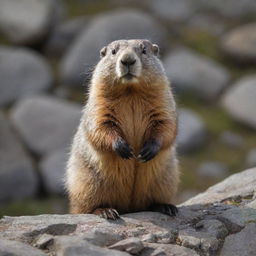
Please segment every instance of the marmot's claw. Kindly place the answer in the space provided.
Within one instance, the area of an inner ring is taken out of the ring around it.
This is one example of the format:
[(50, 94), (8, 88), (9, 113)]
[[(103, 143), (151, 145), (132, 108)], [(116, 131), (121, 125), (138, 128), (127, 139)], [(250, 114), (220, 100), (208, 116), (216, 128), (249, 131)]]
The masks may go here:
[(159, 151), (160, 147), (160, 145), (158, 141), (156, 140), (150, 140), (145, 143), (138, 156), (138, 158), (141, 162), (145, 162), (150, 160), (154, 158)]
[(110, 208), (98, 208), (92, 212), (94, 213), (92, 214), (95, 214), (103, 218), (108, 219), (115, 220), (119, 218), (120, 218), (119, 214), (116, 209)]
[(171, 216), (176, 216), (178, 212), (178, 208), (174, 205), (170, 204), (154, 204), (149, 207), (150, 212), (151, 211), (158, 212)]
[(130, 146), (124, 139), (120, 138), (114, 142), (113, 145), (113, 150), (119, 155), (123, 158), (125, 159), (129, 159), (133, 157), (133, 152)]

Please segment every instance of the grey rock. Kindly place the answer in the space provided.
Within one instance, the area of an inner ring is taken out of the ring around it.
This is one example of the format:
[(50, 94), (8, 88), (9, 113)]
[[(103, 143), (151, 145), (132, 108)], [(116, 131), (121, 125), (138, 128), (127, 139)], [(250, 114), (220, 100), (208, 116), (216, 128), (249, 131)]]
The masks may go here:
[(79, 122), (80, 116), (80, 107), (76, 104), (48, 96), (38, 96), (36, 97), (26, 98), (17, 103), (12, 110), (11, 117), (13, 123), (27, 145), (32, 151), (39, 155), (44, 155), (60, 149), (64, 150), (68, 148), (72, 137), (75, 132)]
[(120, 252), (115, 250), (111, 250), (93, 245), (85, 241), (78, 237), (62, 236), (55, 238), (54, 246), (56, 253), (57, 256), (82, 256), (86, 255), (95, 256), (127, 256), (130, 255), (124, 252)]
[(47, 234), (43, 234), (34, 242), (33, 246), (34, 246), (40, 249), (45, 249), (53, 244), (54, 240), (54, 236)]
[[(239, 61), (244, 62), (252, 62), (256, 63), (256, 51), (255, 47), (256, 35), (256, 23), (252, 23), (252, 24), (243, 25), (243, 26), (235, 28), (225, 35), (224, 36), (221, 43), (223, 51), (228, 55)], [(255, 12), (256, 14), (256, 9)]]
[(241, 18), (245, 18), (256, 13), (256, 4), (254, 0), (242, 0), (244, 1), (228, 0), (223, 1), (221, 0), (214, 0), (210, 1), (206, 0), (196, 0), (195, 3), (197, 3), (201, 9), (203, 11), (212, 11), (221, 15), (228, 18), (237, 18), (235, 19)]
[(151, 1), (149, 6), (154, 14), (160, 17), (169, 21), (174, 21), (178, 22), (185, 21), (194, 14), (195, 10), (195, 6), (191, 0), (161, 0), (159, 1)]
[(236, 234), (231, 235), (226, 238), (222, 249), (220, 253), (221, 256), (239, 255), (240, 256), (253, 256), (255, 255), (256, 247), (256, 225), (255, 223), (251, 223), (246, 226), (242, 231)]
[(249, 167), (256, 167), (256, 148), (251, 150), (250, 150), (246, 157), (246, 165)]
[(48, 154), (42, 159), (40, 163), (39, 168), (43, 181), (45, 187), (47, 192), (49, 193), (56, 194), (64, 194), (65, 189), (64, 188), (64, 178), (66, 165), (68, 157), (67, 149), (66, 151), (62, 150), (59, 151), (53, 152)]
[(195, 230), (191, 229), (186, 229), (188, 230), (181, 230), (179, 233), (178, 238), (182, 245), (189, 248), (196, 249), (202, 249), (205, 253), (212, 254), (217, 251), (220, 245), (220, 241), (215, 237), (205, 232), (199, 232)]
[(115, 249), (121, 251), (125, 251), (131, 254), (135, 254), (135, 255), (140, 253), (143, 249), (144, 248), (143, 244), (140, 239), (136, 238), (127, 238), (127, 239), (120, 241), (108, 247), (111, 249)]
[(182, 246), (181, 246), (170, 244), (166, 245), (150, 243), (151, 244), (147, 244), (147, 246), (140, 255), (143, 256), (167, 256), (165, 255), (172, 256), (178, 256), (176, 255), (183, 256), (196, 256), (200, 255), (193, 250)]
[(0, 239), (0, 256), (42, 256), (46, 256), (46, 254), (39, 250), (28, 245), (17, 241), (13, 241), (2, 239)]
[(256, 199), (254, 199), (254, 200), (244, 206), (247, 207), (252, 208), (256, 210)]
[(27, 95), (37, 94), (50, 88), (53, 79), (50, 70), (50, 68), (45, 59), (37, 53), (31, 50), (23, 48), (5, 47), (0, 47), (0, 75), (1, 79), (0, 88), (0, 106), (8, 104), (19, 98), (23, 97)]
[(218, 220), (214, 219), (209, 219), (211, 220), (203, 220), (198, 222), (195, 227), (197, 231), (204, 232), (215, 238), (219, 239), (223, 239), (224, 238), (228, 235), (228, 231), (224, 224)]
[(245, 197), (254, 195), (255, 191), (256, 177), (256, 168), (252, 168), (236, 174), (230, 176), (223, 181), (211, 187), (204, 192), (194, 197), (182, 204), (183, 205), (201, 204), (205, 204), (224, 201), (224, 200), (237, 197)]
[(256, 96), (256, 76), (251, 76), (245, 77), (238, 81), (232, 86), (230, 88), (225, 94), (222, 100), (222, 104), (224, 108), (234, 119), (251, 127), (256, 129), (256, 117), (255, 113), (256, 105), (256, 101), (254, 100)]
[(12, 42), (22, 44), (33, 44), (39, 42), (46, 37), (49, 32), (51, 27), (59, 16), (61, 12), (57, 10), (62, 9), (62, 1), (53, 0), (46, 0), (42, 1), (38, 0), (1, 0), (0, 3), (1, 6), (0, 11), (0, 29), (8, 38)]
[(45, 45), (45, 48), (44, 50), (48, 56), (56, 56), (58, 57), (63, 55), (76, 37), (80, 34), (79, 33), (87, 27), (88, 20), (86, 17), (80, 16), (82, 17), (74, 18), (72, 19), (60, 24), (55, 26), (55, 27), (51, 33)]
[(147, 14), (134, 10), (122, 10), (117, 10), (103, 14), (95, 18), (74, 42), (62, 60), (60, 69), (61, 71), (61, 78), (64, 85), (74, 85), (81, 86), (85, 76), (81, 75), (86, 73), (91, 68), (94, 66), (99, 58), (99, 52), (102, 47), (114, 40), (121, 39), (147, 38), (160, 45), (160, 47), (164, 45), (166, 41), (165, 38), (165, 30), (153, 19)]
[(212, 60), (191, 50), (183, 48), (175, 50), (168, 54), (164, 61), (164, 64), (166, 69), (166, 73), (172, 84), (172, 85), (177, 92), (184, 93), (190, 92), (195, 94), (199, 98), (207, 101), (216, 99), (220, 94), (227, 84), (230, 78), (230, 76), (227, 70), (219, 64)]
[(5, 116), (0, 111), (0, 204), (9, 201), (22, 199), (35, 196), (37, 191), (38, 182), (38, 178), (35, 171), (30, 158), (16, 135), (13, 130)]
[(178, 130), (177, 143), (179, 152), (183, 153), (187, 153), (202, 146), (206, 140), (206, 129), (204, 124), (202, 120), (196, 113), (189, 109), (180, 109), (178, 115), (179, 115), (178, 122)]
[(243, 207), (237, 208), (239, 207), (234, 207), (230, 209), (226, 211), (225, 211), (218, 217), (221, 221), (225, 223), (229, 230), (232, 233), (240, 231), (243, 227), (244, 228), (246, 224), (251, 223), (251, 222), (256, 223), (256, 210), (250, 207)]
[(197, 171), (198, 175), (205, 177), (216, 179), (220, 179), (228, 175), (228, 168), (224, 163), (216, 162), (204, 162), (200, 164)]
[(220, 138), (222, 142), (226, 144), (226, 145), (231, 147), (234, 148), (238, 148), (244, 145), (244, 141), (242, 137), (238, 134), (234, 133), (230, 131), (225, 131), (221, 133)]
[(155, 235), (156, 242), (158, 243), (165, 244), (174, 243), (177, 237), (177, 231), (175, 230), (172, 230), (168, 231), (162, 232), (157, 232), (153, 235)]

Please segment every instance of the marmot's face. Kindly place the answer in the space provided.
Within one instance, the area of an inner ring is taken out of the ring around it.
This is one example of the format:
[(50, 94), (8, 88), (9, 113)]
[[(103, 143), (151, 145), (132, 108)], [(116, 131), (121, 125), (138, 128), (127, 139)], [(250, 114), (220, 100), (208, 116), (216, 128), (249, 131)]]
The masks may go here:
[(111, 82), (114, 84), (119, 83), (125, 84), (134, 83), (132, 84), (143, 82), (143, 83), (154, 82), (153, 80), (163, 73), (163, 69), (160, 61), (157, 57), (159, 49), (157, 45), (153, 44), (147, 40), (118, 40), (120, 41), (115, 41), (110, 44), (102, 49), (100, 53), (102, 58), (97, 66), (96, 70), (96, 74), (100, 75), (101, 79), (105, 79), (108, 83)]

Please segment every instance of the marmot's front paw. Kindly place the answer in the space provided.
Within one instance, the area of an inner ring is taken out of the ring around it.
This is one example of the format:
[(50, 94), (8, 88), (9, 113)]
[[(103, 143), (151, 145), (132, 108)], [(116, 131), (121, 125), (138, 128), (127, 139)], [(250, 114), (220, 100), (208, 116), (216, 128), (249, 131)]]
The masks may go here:
[(113, 144), (113, 146), (112, 146), (114, 151), (120, 156), (125, 159), (131, 159), (129, 158), (133, 157), (133, 152), (130, 146), (124, 139), (120, 138), (116, 140)]
[(111, 208), (98, 208), (94, 210), (93, 213), (94, 214), (106, 219), (116, 220), (116, 219), (120, 218), (119, 214), (115, 209)]
[(160, 144), (157, 140), (153, 139), (148, 141), (147, 141), (142, 148), (138, 156), (138, 158), (141, 162), (145, 162), (150, 160), (154, 158), (159, 151), (160, 149)]

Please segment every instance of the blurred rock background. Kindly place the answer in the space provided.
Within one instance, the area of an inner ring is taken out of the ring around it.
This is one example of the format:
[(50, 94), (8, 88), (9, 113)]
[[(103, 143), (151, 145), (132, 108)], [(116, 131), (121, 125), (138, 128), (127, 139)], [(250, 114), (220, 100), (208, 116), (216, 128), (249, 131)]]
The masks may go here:
[(91, 71), (99, 56), (99, 49), (113, 40), (124, 38), (147, 38), (159, 44), (166, 72), (172, 83), (179, 109), (179, 134), (177, 139), (182, 176), (177, 202), (181, 202), (235, 172), (256, 165), (256, 0), (210, 0), (160, 0), (156, 1), (76, 0), (0, 0), (0, 198), (0, 215), (18, 215), (48, 213), (66, 213), (67, 203), (63, 186), (63, 177), (70, 143), (79, 121), (81, 109), (86, 100), (86, 90)]

